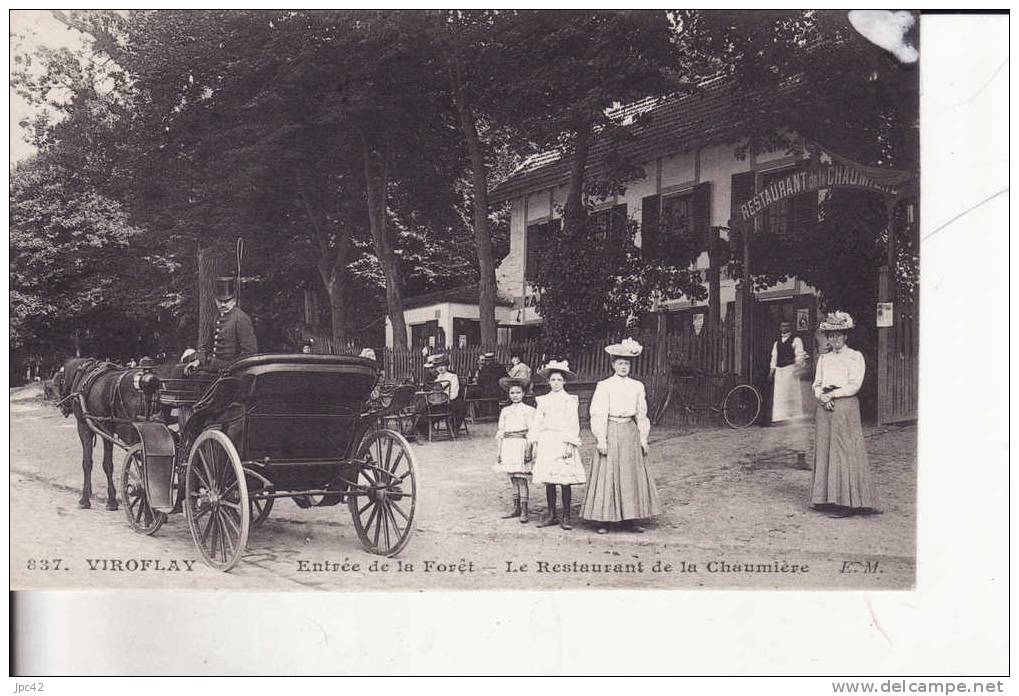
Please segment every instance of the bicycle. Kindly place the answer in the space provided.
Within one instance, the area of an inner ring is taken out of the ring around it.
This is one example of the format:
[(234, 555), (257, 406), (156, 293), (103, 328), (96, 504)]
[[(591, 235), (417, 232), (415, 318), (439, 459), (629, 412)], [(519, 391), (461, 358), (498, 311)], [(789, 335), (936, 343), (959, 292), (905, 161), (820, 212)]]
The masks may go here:
[[(670, 407), (674, 394), (685, 412), (711, 411), (721, 416), (726, 425), (734, 429), (742, 429), (754, 423), (760, 415), (763, 403), (763, 398), (759, 390), (751, 384), (739, 381), (739, 376), (712, 374), (697, 369), (680, 374), (674, 374), (674, 378), (664, 399), (653, 414), (652, 423), (658, 425)], [(688, 391), (696, 397), (708, 394), (709, 398), (691, 402), (686, 399), (684, 393)], [(680, 390), (680, 383), (687, 383), (687, 389)], [(700, 381), (699, 385), (691, 385), (694, 380)], [(702, 388), (690, 388), (695, 386)]]

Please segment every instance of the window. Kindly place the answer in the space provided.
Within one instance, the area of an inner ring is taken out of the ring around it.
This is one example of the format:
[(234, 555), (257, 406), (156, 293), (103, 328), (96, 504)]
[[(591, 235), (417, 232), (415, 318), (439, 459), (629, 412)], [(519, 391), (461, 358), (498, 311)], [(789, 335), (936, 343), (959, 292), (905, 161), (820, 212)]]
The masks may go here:
[(432, 320), (424, 323), (411, 325), (411, 342), (412, 348), (417, 349), (424, 347), (434, 348), (445, 344), (445, 332), (438, 324), (438, 320)]
[(671, 195), (646, 197), (642, 202), (642, 249), (647, 258), (661, 261), (683, 267), (689, 266), (708, 245), (711, 196), (711, 182), (703, 182), (692, 189)]
[[(793, 198), (787, 198), (766, 208), (759, 214), (760, 224), (760, 229), (762, 233), (778, 237), (787, 237), (791, 230)], [(791, 173), (789, 170), (780, 171), (761, 175), (758, 190), (762, 190)]]
[[(797, 233), (802, 233), (817, 221), (818, 209), (818, 195), (815, 190), (786, 198), (762, 210), (758, 217), (760, 221), (760, 231), (765, 234), (780, 238), (786, 238)], [(757, 191), (762, 191), (774, 183), (794, 173), (796, 169), (785, 169), (759, 175)]]
[(667, 248), (670, 244), (693, 239), (694, 223), (694, 195), (692, 190), (685, 193), (662, 197), (661, 223), (659, 239)]
[(560, 220), (549, 220), (541, 223), (533, 223), (527, 226), (526, 235), (525, 280), (531, 281), (536, 279), (544, 251), (551, 246), (553, 235), (559, 230)]
[(627, 204), (620, 204), (592, 213), (590, 217), (591, 227), (597, 240), (607, 240), (610, 245), (618, 247), (622, 245), (627, 238)]

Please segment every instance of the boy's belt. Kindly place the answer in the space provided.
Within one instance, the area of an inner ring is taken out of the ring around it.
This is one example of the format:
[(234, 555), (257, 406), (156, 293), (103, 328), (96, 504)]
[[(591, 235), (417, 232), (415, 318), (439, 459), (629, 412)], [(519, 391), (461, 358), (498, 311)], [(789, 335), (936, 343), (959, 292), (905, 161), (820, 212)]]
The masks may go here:
[(617, 416), (609, 415), (608, 418), (611, 421), (617, 423), (623, 423), (635, 420), (635, 416)]
[(512, 431), (504, 432), (503, 438), (513, 438), (526, 439), (528, 431), (524, 430), (518, 431)]

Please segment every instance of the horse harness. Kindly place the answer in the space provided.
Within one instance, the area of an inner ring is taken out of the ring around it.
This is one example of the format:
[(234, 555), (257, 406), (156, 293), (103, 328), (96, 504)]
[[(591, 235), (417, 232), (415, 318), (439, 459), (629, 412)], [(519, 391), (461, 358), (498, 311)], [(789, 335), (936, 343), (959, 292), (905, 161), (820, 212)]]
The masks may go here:
[[(85, 398), (100, 377), (109, 372), (124, 370), (115, 383), (113, 402), (110, 409), (115, 414), (119, 405), (121, 412), (126, 412), (122, 389), (123, 381), (132, 371), (110, 361), (99, 361), (90, 357), (76, 367), (73, 374), (68, 378), (70, 393), (57, 404), (66, 417), (73, 411), (73, 405), (69, 405), (76, 399), (79, 403), (82, 416), (94, 431), (99, 429), (98, 423), (132, 422), (125, 419), (119, 419), (114, 416), (95, 416), (88, 413), (86, 406)], [(103, 431), (96, 434), (117, 440), (115, 435)]]

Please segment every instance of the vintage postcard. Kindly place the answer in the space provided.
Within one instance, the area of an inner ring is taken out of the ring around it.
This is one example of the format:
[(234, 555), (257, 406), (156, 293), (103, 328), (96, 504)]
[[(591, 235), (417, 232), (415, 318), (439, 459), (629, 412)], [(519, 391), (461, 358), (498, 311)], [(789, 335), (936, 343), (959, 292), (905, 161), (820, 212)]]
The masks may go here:
[(917, 14), (885, 11), (76, 11), (16, 11), (11, 14), (10, 363), (11, 586), (19, 590), (216, 589), (256, 591), (661, 589), (910, 590), (917, 580), (917, 444), (920, 343), (920, 32)]

